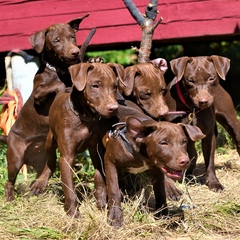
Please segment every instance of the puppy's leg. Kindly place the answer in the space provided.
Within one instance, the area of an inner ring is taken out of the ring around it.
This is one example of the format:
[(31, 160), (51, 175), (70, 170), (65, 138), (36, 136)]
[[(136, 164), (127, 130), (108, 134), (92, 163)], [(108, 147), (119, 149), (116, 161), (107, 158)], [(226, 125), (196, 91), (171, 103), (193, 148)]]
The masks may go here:
[(217, 86), (216, 91), (214, 102), (216, 115), (216, 120), (224, 127), (235, 142), (238, 154), (240, 155), (240, 122), (237, 118), (236, 112), (235, 111), (233, 102), (231, 97), (228, 93), (221, 85)]
[[(51, 131), (49, 130), (46, 141), (46, 148), (47, 157), (47, 161), (43, 170), (41, 174), (31, 186), (31, 190), (32, 194), (37, 195), (43, 193), (46, 188), (49, 179), (55, 170), (56, 168), (56, 154), (57, 144), (55, 140)], [(42, 156), (45, 156), (45, 154), (42, 154)]]
[(109, 157), (105, 155), (105, 161), (106, 181), (108, 197), (108, 221), (110, 225), (115, 227), (117, 228), (121, 226), (123, 222), (123, 215), (121, 205), (121, 192), (119, 188), (118, 180), (118, 176), (117, 169), (114, 163), (107, 159)]
[(187, 151), (189, 156), (190, 161), (190, 165), (187, 171), (187, 175), (191, 175), (192, 174), (194, 169), (196, 168), (196, 164), (198, 155), (195, 147), (195, 143), (189, 139), (187, 147)]
[(166, 200), (166, 196), (164, 182), (164, 175), (159, 168), (155, 167), (150, 170), (152, 178), (153, 189), (155, 197), (156, 203), (156, 209), (158, 212), (156, 213), (156, 217), (158, 217), (162, 215), (166, 215), (168, 214), (168, 210)]
[(22, 140), (22, 139), (17, 138), (17, 137), (13, 139), (9, 139), (8, 144), (8, 148), (6, 154), (7, 158), (8, 174), (8, 179), (5, 185), (5, 196), (7, 201), (10, 201), (14, 200), (14, 185), (18, 174), (20, 170), (24, 163), (24, 155), (26, 147)]
[(202, 141), (202, 146), (203, 154), (205, 162), (206, 170), (206, 183), (210, 190), (215, 191), (215, 192), (222, 191), (224, 188), (221, 184), (217, 178), (215, 170), (214, 157), (216, 143), (216, 139), (214, 134), (211, 135), (213, 136), (206, 136)]
[[(72, 166), (73, 168), (74, 155), (70, 156), (66, 155), (67, 154), (62, 153), (61, 149), (59, 149), (61, 157), (60, 156), (59, 163), (61, 173), (61, 177), (62, 185), (64, 192), (65, 200), (64, 205), (64, 209), (68, 216), (78, 218), (80, 215), (78, 208), (79, 204), (78, 203), (77, 196), (74, 189), (73, 175), (73, 171)], [(75, 152), (73, 151), (68, 151), (71, 152)]]
[(175, 186), (175, 182), (170, 178), (166, 175), (164, 173), (164, 181), (166, 197), (171, 200), (175, 201), (179, 201), (183, 193)]
[(99, 209), (104, 209), (106, 205), (107, 197), (106, 189), (106, 185), (104, 173), (104, 147), (101, 142), (100, 143), (90, 148), (89, 149), (90, 155), (95, 169), (94, 180), (94, 186), (95, 190), (94, 193), (96, 200), (98, 210)]

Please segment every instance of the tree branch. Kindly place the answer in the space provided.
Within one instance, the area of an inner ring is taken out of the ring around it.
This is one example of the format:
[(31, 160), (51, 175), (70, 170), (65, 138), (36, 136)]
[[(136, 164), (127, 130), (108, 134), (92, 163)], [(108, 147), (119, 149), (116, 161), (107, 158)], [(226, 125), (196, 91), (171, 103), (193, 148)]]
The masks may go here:
[(134, 19), (135, 19), (139, 26), (143, 26), (142, 25), (144, 22), (144, 18), (140, 11), (138, 9), (132, 1), (133, 0), (123, 0), (124, 3), (127, 8)]
[(156, 17), (158, 12), (157, 13), (157, 8), (158, 0), (150, 0), (150, 2), (146, 8), (145, 13), (147, 18), (154, 20), (155, 20)]
[(96, 28), (93, 28), (89, 33), (85, 40), (80, 49), (80, 55), (79, 53), (80, 62), (83, 62), (84, 57), (88, 46), (92, 38), (96, 32)]
[(139, 11), (135, 5), (132, 0), (123, 0), (123, 1), (125, 5), (128, 9), (132, 16), (140, 26), (142, 29), (142, 37), (140, 45), (140, 49), (134, 48), (138, 53), (138, 62), (141, 63), (145, 62), (149, 62), (150, 58), (152, 44), (152, 40), (154, 32), (154, 31), (158, 25), (159, 25), (162, 20), (162, 18), (160, 18), (154, 25), (154, 20), (156, 19), (158, 12), (157, 10), (158, 0), (150, 0), (150, 2), (147, 6), (145, 10), (145, 15), (142, 15)]

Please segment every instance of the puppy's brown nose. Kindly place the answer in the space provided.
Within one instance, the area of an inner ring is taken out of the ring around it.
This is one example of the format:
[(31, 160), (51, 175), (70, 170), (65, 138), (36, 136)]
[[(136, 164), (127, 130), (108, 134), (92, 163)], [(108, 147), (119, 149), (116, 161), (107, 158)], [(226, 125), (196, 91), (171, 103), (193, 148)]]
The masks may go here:
[(209, 101), (207, 100), (209, 99), (204, 98), (200, 100), (199, 103), (199, 107), (204, 107), (208, 106)]
[(78, 56), (79, 54), (79, 49), (77, 48), (75, 48), (71, 50), (71, 55), (74, 56)]
[(169, 108), (167, 107), (163, 107), (165, 108), (161, 108), (161, 110), (159, 112), (159, 117), (162, 117), (168, 114), (169, 110)]
[(186, 156), (187, 157), (183, 156), (178, 159), (178, 163), (181, 168), (186, 168), (189, 164), (190, 162), (188, 157)]
[(117, 110), (118, 108), (118, 104), (109, 104), (108, 103), (107, 108), (109, 112), (113, 112)]

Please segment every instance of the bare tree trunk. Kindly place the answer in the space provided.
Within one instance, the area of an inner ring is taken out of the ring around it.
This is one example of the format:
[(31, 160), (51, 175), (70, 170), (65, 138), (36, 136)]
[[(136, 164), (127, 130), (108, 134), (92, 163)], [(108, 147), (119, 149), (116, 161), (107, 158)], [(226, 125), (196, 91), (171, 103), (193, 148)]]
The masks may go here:
[(148, 62), (150, 59), (151, 50), (152, 44), (152, 40), (155, 28), (159, 25), (162, 20), (162, 18), (160, 18), (154, 25), (154, 21), (156, 18), (158, 13), (157, 8), (158, 0), (150, 0), (150, 2), (146, 8), (145, 13), (145, 15), (141, 14), (140, 12), (132, 1), (133, 0), (123, 0), (123, 1), (125, 5), (128, 9), (132, 16), (136, 21), (138, 24), (142, 29), (142, 36), (141, 40), (140, 49), (137, 49), (135, 46), (134, 48), (138, 53), (138, 61), (139, 63)]

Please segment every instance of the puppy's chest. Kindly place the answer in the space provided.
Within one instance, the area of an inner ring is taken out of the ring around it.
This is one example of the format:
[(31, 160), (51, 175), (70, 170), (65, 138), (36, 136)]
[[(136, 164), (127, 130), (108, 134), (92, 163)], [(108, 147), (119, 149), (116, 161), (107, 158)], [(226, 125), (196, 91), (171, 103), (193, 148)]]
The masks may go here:
[(90, 124), (90, 125), (86, 127), (85, 125), (84, 129), (83, 134), (85, 137), (86, 138), (92, 138), (97, 137), (95, 136), (99, 134), (99, 128), (98, 123), (93, 123), (95, 124)]
[(85, 148), (95, 143), (98, 135), (99, 130), (98, 126), (93, 126), (89, 127), (85, 126), (80, 126), (79, 128), (73, 129), (69, 135), (70, 138), (70, 136), (73, 138), (78, 142), (78, 149), (80, 150), (83, 148)]

